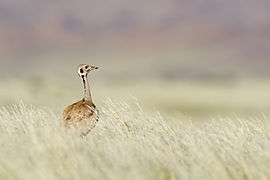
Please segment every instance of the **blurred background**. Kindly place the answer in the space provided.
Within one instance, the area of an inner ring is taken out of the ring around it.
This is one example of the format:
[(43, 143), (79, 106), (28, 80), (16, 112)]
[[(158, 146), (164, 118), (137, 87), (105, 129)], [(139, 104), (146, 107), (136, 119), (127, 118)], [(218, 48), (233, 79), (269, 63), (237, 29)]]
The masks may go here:
[(150, 111), (159, 111), (164, 114), (174, 117), (188, 116), (192, 119), (208, 119), (219, 115), (226, 116), (236, 115), (241, 116), (252, 116), (270, 112), (270, 15), (270, 0), (225, 0), (165, 0), (138, 0), (134, 1), (120, 0), (105, 1), (99, 0), (82, 1), (60, 0), (49, 0), (45, 1), (37, 0), (0, 0), (0, 105), (6, 105), (16, 103), (22, 100), (27, 103), (42, 107), (48, 107), (58, 114), (68, 105), (83, 97), (82, 84), (76, 72), (77, 65), (83, 63), (99, 66), (99, 70), (91, 73), (89, 77), (93, 98), (97, 105), (102, 105), (102, 101), (107, 97), (132, 102), (135, 96), (144, 108)]

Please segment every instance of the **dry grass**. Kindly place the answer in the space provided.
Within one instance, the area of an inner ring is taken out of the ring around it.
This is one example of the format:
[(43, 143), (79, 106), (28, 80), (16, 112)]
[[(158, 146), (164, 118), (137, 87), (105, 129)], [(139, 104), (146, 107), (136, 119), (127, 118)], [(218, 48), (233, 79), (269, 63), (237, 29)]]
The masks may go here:
[(156, 179), (210, 180), (247, 179), (270, 179), (270, 122), (266, 117), (247, 120), (237, 118), (213, 120), (198, 126), (185, 122), (180, 119), (175, 121), (165, 119), (158, 113), (145, 113), (138, 105), (134, 107), (126, 103), (107, 99), (101, 108), (101, 119), (93, 132), (83, 139), (74, 135), (72, 131), (66, 131), (58, 126), (58, 118), (48, 110), (41, 110), (21, 103), (8, 108), (2, 107), (0, 111), (0, 179), (46, 180), (63, 179)]

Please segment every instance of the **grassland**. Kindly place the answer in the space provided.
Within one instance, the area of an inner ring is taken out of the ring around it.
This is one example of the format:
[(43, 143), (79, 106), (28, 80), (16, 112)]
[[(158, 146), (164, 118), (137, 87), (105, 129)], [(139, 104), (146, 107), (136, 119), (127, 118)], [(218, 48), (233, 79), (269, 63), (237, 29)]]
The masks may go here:
[[(145, 72), (140, 76), (127, 75), (128, 80), (120, 73), (114, 72), (104, 69), (105, 75), (97, 71), (91, 75), (90, 82), (94, 101), (101, 113), (98, 125), (86, 138), (77, 137), (71, 130), (67, 131), (59, 126), (58, 121), (61, 113), (66, 106), (82, 98), (82, 84), (74, 72), (74, 65), (68, 65), (65, 71), (58, 71), (59, 66), (48, 67), (42, 64), (43, 72), (38, 68), (33, 69), (41, 73), (17, 78), (8, 77), (0, 80), (0, 179), (7, 180), (17, 179), (21, 180), (88, 179), (168, 179), (195, 180), (224, 180), (269, 179), (270, 157), (270, 93), (270, 80), (266, 78), (260, 78), (204, 79), (168, 79), (147, 75), (146, 71), (149, 66), (145, 67)], [(138, 71), (142, 70), (134, 67)]]
[[(226, 117), (235, 115), (246, 118), (250, 116), (259, 116), (263, 113), (270, 114), (270, 96), (269, 92), (270, 86), (270, 79), (244, 79), (232, 81), (195, 81), (185, 80), (168, 82), (160, 81), (144, 81), (138, 82), (138, 80), (133, 82), (122, 81), (118, 82), (111, 82), (104, 80), (100, 80), (95, 76), (90, 79), (91, 87), (94, 100), (96, 105), (100, 106), (103, 100), (107, 97), (132, 103), (134, 96), (138, 99), (143, 108), (147, 111), (159, 111), (164, 115), (181, 118), (183, 116), (198, 121), (208, 120), (215, 117), (220, 116)], [(60, 114), (67, 105), (82, 98), (82, 83), (77, 76), (72, 74), (64, 79), (30, 79), (20, 80), (12, 79), (0, 82), (1, 89), (0, 90), (0, 105), (3, 106), (14, 104), (18, 104), (22, 100), (27, 104), (32, 104), (37, 107), (45, 108), (49, 108), (56, 114)]]
[(83, 139), (74, 135), (72, 131), (67, 131), (58, 126), (58, 116), (47, 109), (41, 109), (22, 103), (0, 108), (0, 179), (15, 179), (26, 180), (37, 179), (41, 180), (68, 179), (163, 179), (201, 180), (256, 179), (269, 179), (270, 157), (270, 122), (268, 117), (264, 116), (256, 118), (242, 119), (237, 117), (231, 118), (218, 118), (195, 126), (190, 120), (165, 118), (158, 113), (147, 113), (135, 101), (129, 104), (122, 101), (107, 99), (100, 104), (101, 118), (97, 126), (90, 135)]

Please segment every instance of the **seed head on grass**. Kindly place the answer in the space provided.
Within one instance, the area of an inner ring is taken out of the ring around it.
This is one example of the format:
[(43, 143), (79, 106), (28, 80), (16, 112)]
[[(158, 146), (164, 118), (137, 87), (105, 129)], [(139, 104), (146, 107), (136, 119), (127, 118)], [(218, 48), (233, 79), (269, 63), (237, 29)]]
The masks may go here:
[(148, 113), (143, 111), (141, 107), (114, 100), (108, 99), (100, 107), (100, 120), (93, 132), (83, 139), (77, 136), (72, 132), (62, 128), (58, 123), (58, 117), (48, 110), (39, 109), (22, 103), (9, 107), (1, 107), (0, 112), (0, 179), (20, 179), (24, 180), (39, 179), (113, 179), (172, 179), (195, 180), (200, 179), (204, 180), (219, 179), (223, 180), (234, 179), (270, 179), (270, 162), (269, 158), (270, 152), (270, 123), (268, 117), (251, 119), (229, 118), (220, 118), (212, 121), (206, 122), (201, 125), (194, 125), (181, 119), (173, 122), (164, 118), (158, 113)]

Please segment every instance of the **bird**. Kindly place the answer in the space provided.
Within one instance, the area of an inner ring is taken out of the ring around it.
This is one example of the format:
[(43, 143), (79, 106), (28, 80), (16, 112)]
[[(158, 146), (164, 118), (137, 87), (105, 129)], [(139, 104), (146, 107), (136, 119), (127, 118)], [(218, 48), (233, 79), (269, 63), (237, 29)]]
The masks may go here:
[(82, 79), (84, 90), (84, 97), (82, 100), (68, 106), (66, 108), (63, 112), (60, 120), (62, 125), (67, 128), (74, 128), (75, 132), (81, 136), (86, 136), (96, 125), (99, 119), (99, 112), (92, 100), (89, 84), (88, 79), (88, 75), (90, 71), (98, 69), (99, 67), (87, 65), (88, 64), (79, 64), (78, 67), (77, 72), (81, 79)]

